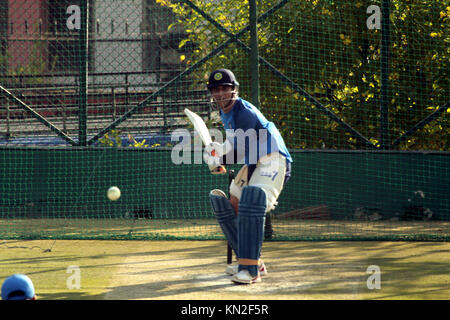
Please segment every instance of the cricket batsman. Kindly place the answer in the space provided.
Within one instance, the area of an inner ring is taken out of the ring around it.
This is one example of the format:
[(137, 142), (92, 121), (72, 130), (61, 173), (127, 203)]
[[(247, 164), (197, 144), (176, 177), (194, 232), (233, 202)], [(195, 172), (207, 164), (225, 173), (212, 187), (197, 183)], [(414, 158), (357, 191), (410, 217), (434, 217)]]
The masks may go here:
[(212, 174), (222, 174), (226, 172), (225, 165), (240, 162), (243, 166), (229, 186), (230, 198), (221, 190), (215, 189), (210, 192), (210, 201), (220, 226), (238, 259), (238, 265), (228, 266), (226, 272), (232, 276), (232, 282), (239, 284), (250, 284), (262, 281), (260, 277), (267, 273), (266, 267), (260, 258), (264, 235), (265, 215), (270, 211), (274, 209), (284, 185), (290, 177), (292, 159), (280, 133), (274, 124), (266, 119), (262, 113), (252, 104), (238, 96), (239, 85), (232, 71), (225, 69), (217, 69), (210, 74), (207, 86), (211, 94), (213, 101), (220, 111), (220, 117), (226, 131), (226, 138), (224, 143), (213, 142), (205, 147), (204, 158)]

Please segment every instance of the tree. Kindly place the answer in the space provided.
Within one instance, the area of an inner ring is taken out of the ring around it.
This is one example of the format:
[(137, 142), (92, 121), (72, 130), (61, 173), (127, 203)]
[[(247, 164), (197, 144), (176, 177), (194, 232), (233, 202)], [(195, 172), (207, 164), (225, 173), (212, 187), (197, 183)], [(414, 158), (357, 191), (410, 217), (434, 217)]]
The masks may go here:
[[(367, 9), (374, 1), (291, 0), (258, 26), (259, 54), (266, 60), (340, 118), (369, 139), (375, 146), (379, 144), (380, 110), (381, 30), (367, 28)], [(449, 101), (449, 28), (450, 8), (445, 0), (391, 0), (391, 30), (389, 84), (389, 124), (391, 141), (403, 134), (418, 122)], [(261, 107), (266, 115), (279, 126), (290, 148), (316, 148), (320, 147), (352, 149), (361, 148), (361, 143), (308, 101), (301, 93), (296, 91), (264, 66), (260, 64)], [(194, 49), (186, 61), (186, 66), (191, 66), (229, 38), (187, 5), (160, 0), (160, 4), (169, 6), (179, 17), (177, 23), (184, 26), (188, 36), (180, 45), (193, 44)], [(197, 68), (193, 75), (204, 83), (209, 72), (219, 66), (225, 66), (236, 71), (242, 85), (240, 89), (242, 97), (249, 97), (249, 55), (239, 45), (233, 44)], [(248, 3), (235, 0), (217, 1), (191, 1), (233, 34), (248, 25)], [(430, 149), (435, 150), (447, 150), (450, 132), (449, 113), (445, 111), (440, 119), (431, 122), (398, 147), (404, 150)], [(277, 1), (262, 0), (258, 2), (259, 15), (275, 5)], [(244, 43), (249, 44), (249, 33), (240, 38)]]

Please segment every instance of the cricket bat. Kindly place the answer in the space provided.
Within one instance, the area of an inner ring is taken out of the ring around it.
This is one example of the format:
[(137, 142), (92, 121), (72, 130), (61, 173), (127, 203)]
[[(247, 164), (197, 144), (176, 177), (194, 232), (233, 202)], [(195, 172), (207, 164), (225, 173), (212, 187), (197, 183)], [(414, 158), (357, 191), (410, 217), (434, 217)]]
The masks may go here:
[(195, 113), (191, 111), (187, 108), (185, 108), (184, 111), (190, 121), (194, 127), (195, 130), (201, 139), (205, 146), (210, 145), (208, 144), (212, 143), (212, 139), (209, 133), (209, 131), (207, 127), (202, 118)]
[[(205, 123), (202, 118), (195, 113), (191, 111), (187, 108), (186, 109), (185, 107), (184, 112), (194, 127), (195, 130), (201, 139), (204, 145), (205, 146), (206, 146), (212, 143), (212, 139), (210, 135), (209, 131)], [(221, 166), (220, 165), (219, 169), (221, 173), (225, 173), (226, 171), (225, 167)], [(211, 155), (215, 157), (215, 154), (214, 149)]]

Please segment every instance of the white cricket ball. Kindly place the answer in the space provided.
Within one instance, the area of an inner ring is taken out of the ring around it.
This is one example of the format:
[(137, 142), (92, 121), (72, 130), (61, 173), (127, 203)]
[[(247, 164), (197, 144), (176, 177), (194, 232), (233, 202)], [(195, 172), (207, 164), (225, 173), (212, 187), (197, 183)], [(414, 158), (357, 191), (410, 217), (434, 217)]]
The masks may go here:
[(115, 201), (119, 199), (121, 195), (121, 193), (120, 189), (116, 186), (113, 186), (108, 189), (107, 194), (108, 199), (112, 201)]

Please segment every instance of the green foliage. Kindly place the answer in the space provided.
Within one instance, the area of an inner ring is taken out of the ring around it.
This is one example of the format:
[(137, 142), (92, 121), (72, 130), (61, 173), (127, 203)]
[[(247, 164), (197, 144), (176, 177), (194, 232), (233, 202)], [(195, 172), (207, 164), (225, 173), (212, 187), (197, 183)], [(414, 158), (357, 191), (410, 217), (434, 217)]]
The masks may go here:
[(109, 147), (118, 147), (122, 146), (122, 139), (121, 139), (119, 131), (115, 130), (111, 130), (111, 131), (103, 136), (99, 141), (102, 146)]
[[(49, 69), (52, 70), (47, 64), (44, 57), (42, 56), (43, 48), (43, 43), (34, 43), (30, 55), (30, 60), (28, 64), (15, 67), (11, 70), (7, 70), (7, 63), (10, 58), (7, 52), (3, 55), (0, 55), (0, 75), (3, 73), (8, 74), (9, 78), (0, 78), (0, 81), (9, 84), (13, 83), (30, 84), (40, 84), (44, 82), (44, 80), (40, 75), (44, 73)], [(20, 77), (27, 74), (27, 77)], [(29, 75), (34, 75), (30, 78)]]
[[(370, 15), (366, 11), (369, 6), (375, 4), (381, 6), (381, 1), (368, 1), (292, 0), (258, 26), (260, 55), (330, 110), (375, 144), (379, 144), (380, 124), (381, 53), (381, 30), (367, 28), (366, 22)], [(449, 100), (449, 47), (450, 37), (449, 30), (450, 8), (447, 0), (391, 0), (391, 32), (389, 78), (389, 132), (391, 141), (398, 137)], [(301, 93), (295, 91), (266, 68), (260, 64), (261, 108), (264, 114), (278, 125), (290, 148), (362, 148), (359, 142), (305, 99)], [(185, 4), (158, 1), (163, 5), (169, 5), (179, 18), (176, 24), (184, 27), (188, 36), (180, 45), (193, 44), (194, 49), (186, 61), (187, 66), (192, 65), (229, 38)], [(244, 98), (249, 96), (249, 55), (237, 45), (231, 45), (197, 69), (194, 74), (202, 87), (210, 71), (220, 66), (225, 66), (234, 70), (241, 84), (240, 93)], [(237, 33), (248, 24), (248, 3), (235, 0), (226, 0), (218, 2), (192, 1), (195, 5), (232, 33)], [(450, 131), (448, 111), (443, 116), (423, 128), (398, 148), (405, 150), (429, 149), (434, 150), (447, 150)], [(260, 0), (258, 4), (259, 15), (274, 6), (278, 1)], [(240, 40), (248, 45), (250, 36), (247, 32)]]
[[(99, 141), (102, 146), (109, 147), (122, 147), (123, 143), (121, 136), (121, 132), (117, 130), (111, 130), (111, 131), (103, 136)], [(139, 142), (130, 134), (128, 134), (128, 139), (131, 143), (127, 146), (129, 147), (138, 148), (146, 148), (150, 145), (146, 144), (146, 138)], [(155, 147), (160, 145), (154, 145), (151, 147)]]

